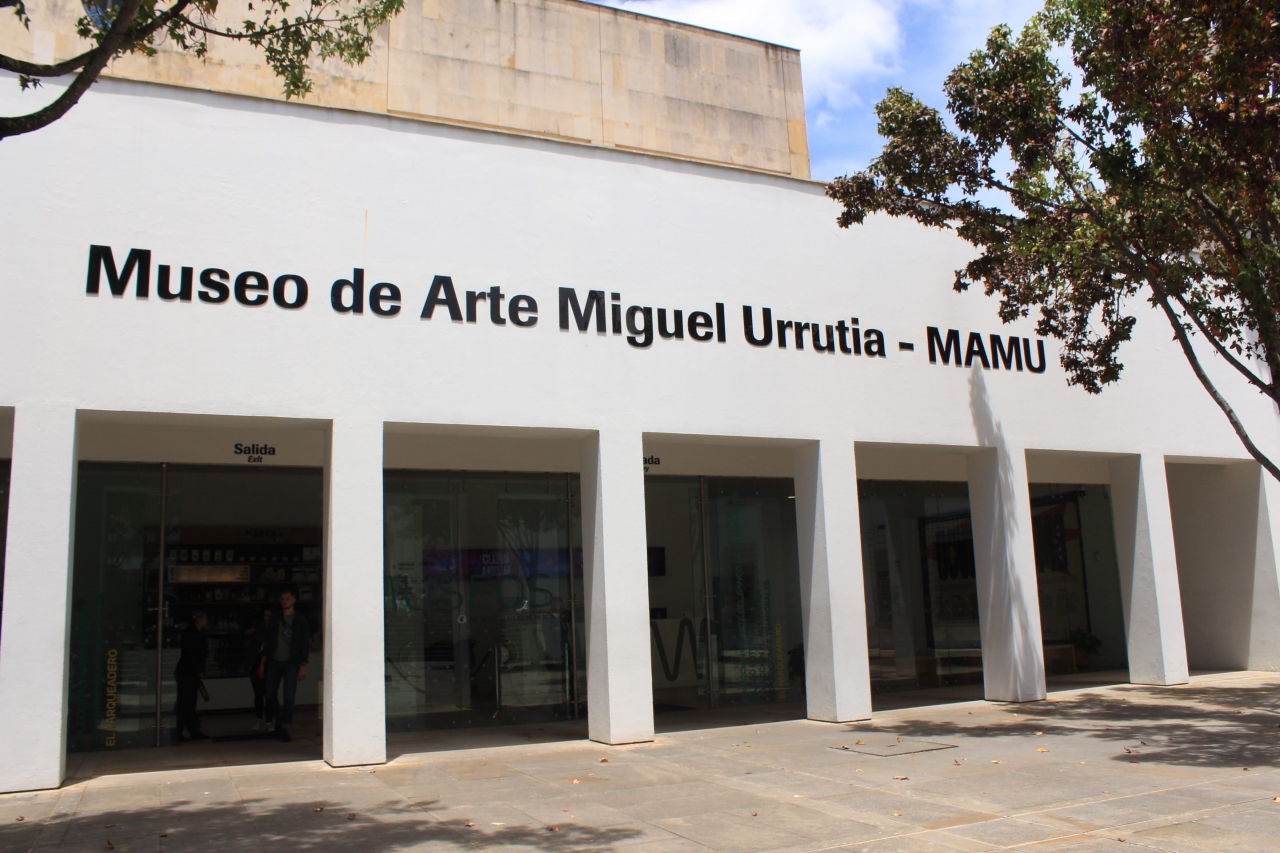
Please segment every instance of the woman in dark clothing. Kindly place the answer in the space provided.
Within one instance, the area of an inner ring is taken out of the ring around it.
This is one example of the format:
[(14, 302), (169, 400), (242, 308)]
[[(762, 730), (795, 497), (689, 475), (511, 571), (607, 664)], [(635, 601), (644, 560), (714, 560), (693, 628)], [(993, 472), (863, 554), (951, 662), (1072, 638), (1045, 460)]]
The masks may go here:
[(264, 677), (259, 674), (259, 665), (263, 656), (268, 634), (267, 630), (273, 618), (273, 609), (266, 606), (262, 612), (262, 619), (258, 624), (247, 629), (247, 634), (245, 659), (254, 695), (255, 722), (253, 728), (254, 732), (264, 730), (264, 725), (268, 727), (271, 721), (270, 716), (264, 719), (265, 701)]
[(208, 738), (202, 731), (196, 709), (199, 689), (205, 670), (208, 646), (204, 631), (207, 625), (207, 618), (204, 612), (197, 610), (191, 614), (191, 620), (182, 632), (180, 642), (181, 653), (175, 671), (177, 685), (175, 738), (181, 742)]

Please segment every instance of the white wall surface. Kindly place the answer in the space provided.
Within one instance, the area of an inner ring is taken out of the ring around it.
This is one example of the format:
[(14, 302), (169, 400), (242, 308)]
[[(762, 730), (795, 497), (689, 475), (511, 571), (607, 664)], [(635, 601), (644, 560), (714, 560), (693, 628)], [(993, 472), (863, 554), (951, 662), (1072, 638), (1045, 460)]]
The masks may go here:
[[(990, 490), (987, 514), (1011, 531), (978, 557), (1003, 566), (991, 602), (1018, 593), (1020, 643), (1034, 643), (1035, 591), (1008, 589), (1008, 578), (1028, 578), (1029, 540), (1025, 478), (1071, 483), (1108, 481), (1097, 459), (1137, 453), (1162, 469), (1162, 457), (1238, 461), (1245, 453), (1172, 344), (1166, 323), (1138, 302), (1128, 307), (1139, 316), (1121, 383), (1094, 397), (1067, 385), (1050, 341), (1044, 374), (929, 364), (926, 327), (1035, 339), (1031, 320), (1002, 327), (991, 299), (951, 291), (953, 274), (972, 254), (956, 237), (881, 217), (842, 232), (819, 184), (633, 154), (194, 91), (104, 80), (64, 119), (37, 134), (6, 140), (0, 153), (0, 409), (84, 415), (86, 458), (219, 462), (240, 425), (200, 418), (262, 418), (245, 435), (279, 442), (297, 459), (323, 458), (325, 429), (348, 422), (331, 507), (357, 508), (327, 570), (373, 579), (383, 557), (369, 507), (381, 505), (381, 466), (583, 471), (588, 561), (592, 736), (611, 743), (652, 737), (645, 601), (642, 455), (662, 455), (661, 473), (793, 476), (795, 446), (834, 435), (855, 443), (857, 477), (969, 480), (974, 454), (997, 438), (1022, 483)], [(74, 443), (68, 434), (15, 468), (10, 519), (40, 515), (60, 539), (40, 544), (10, 536), (5, 608), (50, 605), (30, 580), (71, 547), (67, 520), (47, 517), (68, 502)], [(637, 349), (621, 334), (558, 328), (558, 288), (620, 294), (619, 308), (725, 312), (724, 340), (661, 339)], [(176, 287), (180, 268), (302, 276), (310, 297), (301, 309), (159, 299), (159, 264), (168, 265)], [(747, 343), (742, 306), (771, 309), (772, 319), (880, 330), (887, 346), (882, 358)], [(39, 765), (29, 777), (0, 769), (0, 788), (60, 778), (60, 730), (51, 705), (29, 739), (38, 757), (12, 738), (31, 719), (0, 683), (0, 726), (6, 759)], [(508, 302), (519, 293), (537, 299), (537, 325), (494, 324), (481, 301), (474, 322), (418, 317), (434, 276), (448, 276), (466, 310), (466, 293), (500, 288)], [(369, 697), (339, 708), (341, 690), (325, 680), (335, 731), (352, 732), (325, 750), (336, 763), (377, 760), (382, 738)], [(149, 297), (85, 293), (91, 244), (110, 246), (121, 267), (131, 247), (152, 252)], [(358, 268), (367, 286), (394, 282), (403, 296), (398, 316), (340, 313), (330, 306), (330, 285)], [(334, 614), (358, 635), (340, 662), (329, 648), (327, 668), (355, 685), (380, 651), (379, 619), (361, 615), (361, 598)], [(1228, 376), (1222, 386), (1264, 450), (1280, 449), (1275, 408)], [(59, 674), (65, 667), (65, 645), (29, 643), (13, 658), (6, 616), (3, 667)], [(1008, 658), (1010, 699), (1039, 695), (1033, 650)], [(856, 488), (841, 482), (842, 500), (824, 508), (826, 526), (857, 529)], [(1157, 649), (1181, 648), (1171, 628), (1177, 593), (1159, 603)], [(1177, 590), (1169, 560), (1152, 564), (1150, 589)], [(123, 422), (177, 424), (181, 414), (185, 434), (139, 432)], [(0, 110), (21, 110), (18, 88), (2, 78)], [(1178, 680), (1177, 665), (1161, 659), (1157, 680)], [(41, 489), (33, 464), (49, 468), (56, 483)], [(856, 542), (839, 547), (839, 565), (851, 567)]]
[(1275, 665), (1277, 632), (1273, 626), (1280, 615), (1274, 602), (1260, 594), (1255, 607), (1255, 583), (1269, 574), (1274, 588), (1276, 571), (1274, 555), (1259, 553), (1259, 525), (1269, 534), (1269, 520), (1260, 513), (1259, 467), (1252, 464), (1220, 465), (1169, 464), (1167, 468), (1188, 663), (1192, 669), (1251, 669), (1251, 638), (1260, 633), (1271, 641), (1259, 645), (1263, 655)]
[[(860, 441), (971, 447), (977, 443), (969, 370), (928, 363), (925, 326), (1034, 337), (1030, 321), (1003, 328), (991, 299), (950, 291), (951, 276), (970, 251), (952, 236), (881, 218), (842, 232), (820, 185), (640, 156), (284, 104), (108, 81), (96, 87), (68, 117), (39, 133), (6, 141), (0, 172), (6, 194), (0, 310), (0, 406), (56, 397), (85, 409), (325, 419), (375, 402), (389, 421), (597, 429), (614, 425), (654, 433), (808, 439), (837, 426)], [(983, 371), (986, 398), (1010, 444), (1035, 449), (1126, 452), (1140, 431), (1165, 454), (1242, 458), (1238, 442), (1172, 346), (1166, 325), (1138, 304), (1139, 320), (1121, 384), (1096, 397), (1066, 386), (1051, 342), (1047, 373)], [(150, 299), (85, 295), (89, 244), (110, 245), (121, 265), (130, 247), (151, 249), (153, 265), (183, 266), (304, 276), (311, 287), (303, 309), (161, 301), (153, 268)], [(726, 305), (727, 342), (658, 339), (644, 351), (628, 345), (626, 336), (557, 329), (557, 287), (621, 293), (621, 304), (713, 312), (717, 301)], [(742, 305), (771, 308), (775, 319), (828, 323), (851, 317), (884, 333), (889, 349), (884, 359), (749, 346), (743, 339)], [(433, 275), (451, 275), (459, 294), (496, 287), (537, 298), (539, 321), (531, 329), (491, 325), (480, 303), (478, 323), (450, 322), (441, 307), (430, 321), (417, 317)], [(329, 305), (329, 285), (363, 267), (367, 284), (392, 281), (403, 291), (403, 310), (394, 318), (336, 313)], [(1260, 397), (1226, 384), (1264, 447), (1277, 447), (1275, 414)], [(0, 107), (13, 108), (21, 96), (0, 86)], [(897, 341), (914, 342), (915, 352), (898, 352)], [(94, 139), (93, 156), (84, 156), (82, 140)]]

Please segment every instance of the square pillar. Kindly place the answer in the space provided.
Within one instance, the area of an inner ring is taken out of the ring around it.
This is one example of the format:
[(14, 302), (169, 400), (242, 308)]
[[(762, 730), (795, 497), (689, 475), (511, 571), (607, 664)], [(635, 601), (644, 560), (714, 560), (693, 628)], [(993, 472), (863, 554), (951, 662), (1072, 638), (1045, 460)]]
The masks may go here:
[(652, 741), (654, 734), (645, 512), (642, 435), (639, 431), (602, 431), (581, 443), (582, 527), (585, 579), (588, 726), (590, 739), (603, 743), (618, 744)]
[(1256, 463), (1241, 466), (1237, 476), (1248, 490), (1257, 495), (1257, 530), (1252, 588), (1250, 628), (1247, 666), (1248, 670), (1280, 671), (1280, 483)]
[(331, 766), (343, 766), (385, 763), (386, 755), (384, 632), (383, 425), (381, 419), (335, 419), (331, 424), (325, 471), (325, 597), (323, 711), (323, 756)]
[(1131, 683), (1163, 685), (1187, 683), (1189, 679), (1172, 522), (1165, 465), (1162, 454), (1145, 453), (1113, 460), (1109, 464), (1122, 603), (1125, 619)]
[(804, 638), (807, 715), (810, 720), (842, 722), (871, 718), (871, 693), (856, 465), (852, 437), (841, 439), (807, 443), (795, 451), (795, 494)]
[(1001, 444), (968, 456), (968, 475), (983, 662), (985, 698), (995, 701), (1021, 702), (1045, 699), (1046, 691), (1030, 497), (1024, 450)]
[(76, 460), (76, 409), (63, 403), (30, 403), (16, 407), (12, 455), (3, 615), (0, 639), (0, 793), (59, 787), (65, 776), (68, 673)]

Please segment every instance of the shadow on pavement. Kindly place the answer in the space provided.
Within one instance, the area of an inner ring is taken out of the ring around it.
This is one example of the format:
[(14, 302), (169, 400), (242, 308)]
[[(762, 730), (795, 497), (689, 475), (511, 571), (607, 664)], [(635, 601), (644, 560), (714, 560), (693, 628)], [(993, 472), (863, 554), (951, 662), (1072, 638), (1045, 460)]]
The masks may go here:
[(898, 720), (879, 725), (857, 724), (849, 728), (855, 731), (871, 730), (921, 738), (1034, 736), (1035, 732), (1084, 735), (1117, 743), (1115, 761), (1129, 763), (1134, 761), (1205, 767), (1280, 767), (1280, 693), (1272, 685), (1208, 687), (1191, 686), (1165, 688), (1144, 686), (1111, 689), (1105, 694), (1083, 693), (1051, 698), (1046, 701), (997, 706), (1000, 717), (994, 724), (987, 715), (970, 724), (933, 720)]
[(242, 804), (203, 805), (180, 801), (164, 806), (82, 813), (41, 822), (16, 822), (0, 825), (0, 851), (25, 851), (34, 848), (133, 851), (180, 850), (185, 851), (230, 850), (267, 845), (272, 851), (349, 850), (364, 853), (433, 847), (462, 849), (498, 845), (550, 851), (603, 851), (640, 835), (639, 830), (622, 827), (592, 827), (569, 822), (557, 825), (513, 826), (475, 825), (468, 828), (465, 817), (442, 822), (432, 815), (433, 803), (396, 803), (356, 812), (318, 797), (314, 802), (296, 801), (284, 804), (247, 800)]

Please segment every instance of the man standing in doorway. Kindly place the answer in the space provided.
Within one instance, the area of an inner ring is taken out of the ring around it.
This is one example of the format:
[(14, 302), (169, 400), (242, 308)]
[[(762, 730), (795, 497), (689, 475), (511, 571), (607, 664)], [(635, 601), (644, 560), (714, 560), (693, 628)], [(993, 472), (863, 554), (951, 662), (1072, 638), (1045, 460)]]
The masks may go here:
[[(264, 678), (267, 704), (267, 717), (276, 719), (275, 728), (278, 739), (285, 742), (291, 741), (289, 727), (292, 723), (297, 683), (305, 679), (306, 666), (308, 662), (311, 635), (306, 617), (295, 610), (296, 594), (288, 588), (280, 594), (280, 612), (274, 616), (266, 631), (266, 640), (258, 675)], [(283, 708), (280, 703), (278, 693), (283, 683)]]
[(208, 737), (202, 730), (197, 712), (198, 693), (205, 670), (208, 651), (208, 642), (204, 632), (207, 625), (207, 617), (203, 611), (196, 610), (191, 613), (190, 621), (181, 633), (180, 646), (180, 656), (174, 672), (177, 690), (175, 709), (176, 722), (175, 737), (180, 742), (204, 739)]

